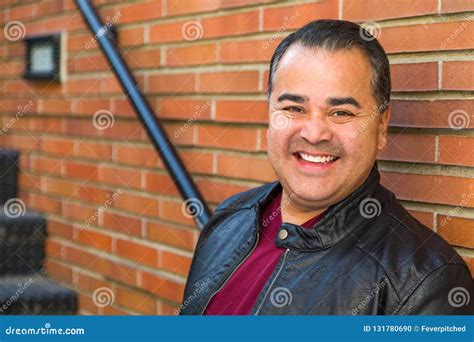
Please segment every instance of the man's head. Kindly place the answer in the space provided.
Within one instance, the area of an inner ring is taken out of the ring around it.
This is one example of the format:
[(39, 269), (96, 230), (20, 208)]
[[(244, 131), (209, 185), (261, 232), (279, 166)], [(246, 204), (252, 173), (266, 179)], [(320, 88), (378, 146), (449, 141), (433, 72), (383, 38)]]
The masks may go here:
[(302, 207), (314, 210), (314, 206), (324, 208), (343, 199), (364, 182), (374, 164), (377, 153), (385, 146), (389, 114), (390, 86), (389, 62), (382, 47), (370, 34), (354, 23), (335, 20), (318, 20), (310, 23), (285, 38), (278, 46), (271, 60), (268, 90), (270, 123), (267, 135), (269, 159), (286, 192)]

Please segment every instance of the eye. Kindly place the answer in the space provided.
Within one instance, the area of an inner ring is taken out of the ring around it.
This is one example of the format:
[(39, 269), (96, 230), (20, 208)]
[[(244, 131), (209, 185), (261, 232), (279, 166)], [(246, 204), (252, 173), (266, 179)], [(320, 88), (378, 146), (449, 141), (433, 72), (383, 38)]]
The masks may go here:
[(291, 106), (284, 108), (284, 110), (292, 112), (300, 112), (300, 113), (304, 112), (303, 108), (302, 108), (295, 106)]
[(347, 111), (343, 111), (339, 110), (340, 111), (336, 111), (332, 113), (333, 116), (340, 117), (354, 116), (355, 115)]

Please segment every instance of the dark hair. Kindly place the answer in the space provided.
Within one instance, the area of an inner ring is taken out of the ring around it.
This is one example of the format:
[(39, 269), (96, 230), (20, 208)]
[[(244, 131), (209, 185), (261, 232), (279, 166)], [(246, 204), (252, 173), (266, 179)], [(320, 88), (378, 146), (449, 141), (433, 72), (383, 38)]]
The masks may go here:
[(273, 89), (274, 76), (278, 67), (280, 60), (289, 47), (295, 43), (300, 43), (302, 46), (311, 48), (318, 47), (328, 51), (347, 50), (354, 48), (358, 48), (368, 57), (372, 71), (372, 92), (377, 104), (378, 110), (381, 114), (388, 106), (390, 99), (391, 84), (389, 62), (384, 50), (378, 41), (369, 31), (358, 25), (349, 21), (337, 20), (317, 20), (309, 23), (283, 39), (276, 49), (271, 59), (267, 95), (269, 99)]

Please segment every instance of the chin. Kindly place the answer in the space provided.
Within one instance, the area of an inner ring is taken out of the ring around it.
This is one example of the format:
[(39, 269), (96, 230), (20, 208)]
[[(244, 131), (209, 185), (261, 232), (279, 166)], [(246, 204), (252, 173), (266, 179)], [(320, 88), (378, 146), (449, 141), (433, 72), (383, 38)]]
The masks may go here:
[(318, 180), (303, 182), (299, 182), (297, 180), (289, 183), (291, 192), (301, 200), (311, 202), (322, 202), (325, 204), (331, 201), (335, 194), (335, 185), (327, 182), (327, 180)]

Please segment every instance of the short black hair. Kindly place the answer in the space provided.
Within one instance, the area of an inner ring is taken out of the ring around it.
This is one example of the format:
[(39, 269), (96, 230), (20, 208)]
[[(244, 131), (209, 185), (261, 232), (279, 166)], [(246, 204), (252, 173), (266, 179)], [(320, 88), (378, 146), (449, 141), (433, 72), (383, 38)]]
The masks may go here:
[(369, 61), (372, 71), (372, 92), (377, 104), (378, 112), (380, 113), (384, 112), (388, 105), (390, 100), (391, 83), (389, 62), (386, 53), (375, 37), (366, 29), (352, 22), (340, 20), (316, 20), (305, 25), (282, 40), (276, 49), (271, 60), (267, 92), (268, 100), (273, 90), (274, 76), (277, 70), (279, 64), (284, 54), (292, 44), (298, 43), (305, 47), (312, 48), (318, 47), (328, 51), (348, 50), (354, 48), (358, 48), (365, 54)]

